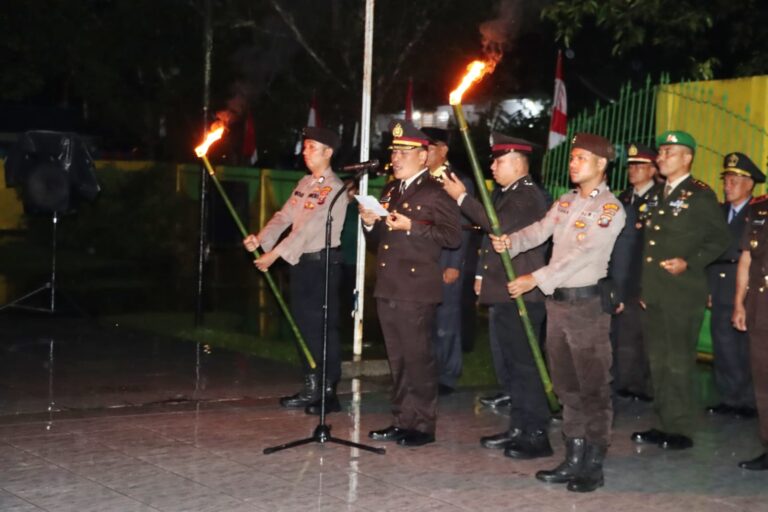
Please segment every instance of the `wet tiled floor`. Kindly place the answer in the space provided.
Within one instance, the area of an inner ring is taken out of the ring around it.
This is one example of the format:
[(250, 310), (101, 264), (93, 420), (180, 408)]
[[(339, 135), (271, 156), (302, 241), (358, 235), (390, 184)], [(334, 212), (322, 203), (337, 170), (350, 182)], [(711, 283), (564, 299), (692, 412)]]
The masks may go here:
[[(380, 442), (388, 453), (379, 455), (334, 444), (315, 443), (264, 456), (263, 448), (311, 435), (318, 419), (276, 407), (274, 397), (295, 387), (295, 371), (233, 354), (213, 352), (201, 360), (191, 346), (169, 341), (158, 342), (133, 333), (70, 325), (55, 337), (53, 361), (44, 342), (31, 349), (33, 339), (0, 318), (2, 401), (0, 405), (0, 511), (330, 511), (602, 511), (768, 511), (768, 473), (740, 471), (735, 462), (758, 454), (757, 421), (702, 417), (693, 450), (667, 453), (655, 447), (636, 448), (628, 439), (632, 431), (646, 428), (651, 423), (648, 404), (619, 401), (613, 441), (605, 467), (606, 486), (584, 496), (537, 482), (533, 476), (536, 470), (557, 464), (562, 454), (559, 426), (553, 422), (551, 433), (556, 455), (549, 459), (520, 462), (479, 446), (478, 437), (504, 429), (506, 416), (477, 406), (476, 397), (487, 390), (465, 390), (441, 399), (437, 443), (419, 448), (403, 448)], [(368, 430), (389, 425), (387, 398), (379, 381), (344, 382), (344, 412), (328, 417), (334, 436), (365, 443)], [(103, 350), (74, 356), (98, 338)]]

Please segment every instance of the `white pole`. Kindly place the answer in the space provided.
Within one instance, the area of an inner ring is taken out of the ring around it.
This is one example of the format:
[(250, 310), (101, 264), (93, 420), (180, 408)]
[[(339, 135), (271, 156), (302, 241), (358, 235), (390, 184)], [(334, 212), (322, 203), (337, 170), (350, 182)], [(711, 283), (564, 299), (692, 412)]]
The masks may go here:
[[(360, 161), (367, 161), (369, 157), (370, 130), (371, 124), (371, 95), (372, 73), (373, 24), (374, 14), (374, 6), (375, 0), (366, 0), (365, 19), (364, 58), (362, 98), (360, 152)], [(353, 356), (353, 361), (358, 362), (362, 360), (363, 331), (363, 315), (365, 280), (365, 266), (366, 244), (360, 223), (358, 223), (357, 249), (356, 256), (355, 309), (353, 313), (354, 321)], [(364, 195), (368, 194), (368, 175), (364, 174), (359, 183), (359, 194)]]

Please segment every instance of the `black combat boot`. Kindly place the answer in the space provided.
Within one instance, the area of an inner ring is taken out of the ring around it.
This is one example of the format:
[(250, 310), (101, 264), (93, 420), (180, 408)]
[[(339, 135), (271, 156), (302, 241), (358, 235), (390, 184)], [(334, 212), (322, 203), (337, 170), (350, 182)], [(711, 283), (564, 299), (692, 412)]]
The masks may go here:
[(577, 476), (568, 483), (567, 490), (575, 492), (591, 492), (604, 485), (603, 464), (607, 449), (606, 445), (600, 445), (589, 443), (588, 442), (581, 470)]
[[(341, 411), (341, 406), (336, 393), (336, 389), (337, 383), (326, 383), (325, 392), (325, 410), (326, 414)], [(318, 396), (316, 400), (309, 404), (305, 408), (305, 414), (320, 415), (321, 411), (321, 405), (322, 397)]]
[(280, 398), (280, 405), (287, 408), (298, 408), (305, 407), (309, 404), (315, 401), (320, 397), (319, 388), (319, 378), (317, 374), (309, 373), (304, 375), (304, 386), (301, 391), (293, 395)]
[(548, 483), (567, 483), (574, 479), (580, 472), (585, 454), (586, 443), (584, 438), (568, 438), (566, 441), (566, 451), (565, 460), (555, 468), (551, 470), (544, 470), (536, 472), (536, 478), (541, 481)]

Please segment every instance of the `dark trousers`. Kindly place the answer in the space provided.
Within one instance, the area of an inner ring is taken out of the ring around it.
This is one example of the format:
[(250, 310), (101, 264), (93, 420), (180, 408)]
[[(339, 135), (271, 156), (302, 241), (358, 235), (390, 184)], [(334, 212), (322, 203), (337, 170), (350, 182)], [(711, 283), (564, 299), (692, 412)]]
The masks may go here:
[[(492, 305), (489, 309), (489, 318), (490, 334), (489, 338), (492, 362), (499, 387), (507, 395), (510, 389), (514, 388), (511, 378), (510, 369), (507, 368), (504, 351), (502, 347), (502, 343), (501, 336), (494, 336), (493, 323), (491, 322), (492, 314)], [(517, 315), (517, 310), (514, 311)]]
[[(509, 383), (509, 387), (503, 389), (511, 398), (510, 430), (517, 428), (530, 432), (547, 428), (550, 417), (545, 391), (515, 302), (492, 304), (489, 310), (489, 322), (491, 343), (501, 354), (501, 364), (504, 374), (504, 381)], [(525, 302), (527, 310), (536, 338), (540, 341), (545, 315), (545, 306), (543, 302)]]
[(650, 369), (646, 345), (643, 338), (642, 319), (645, 313), (636, 299), (626, 301), (624, 312), (611, 318), (611, 336), (613, 344), (613, 388), (617, 390), (623, 390), (646, 395), (651, 395)]
[(393, 383), (391, 402), (394, 426), (434, 434), (436, 425), (438, 387), (436, 366), (433, 352), (432, 339), (435, 311), (435, 305), (408, 301), (381, 299), (377, 300), (377, 311), (385, 342)]
[(438, 379), (439, 383), (454, 389), (462, 372), (463, 359), (462, 354), (462, 296), (461, 279), (451, 284), (443, 284), (443, 301), (436, 309), (434, 336), (434, 350), (438, 373)]
[(731, 323), (733, 305), (713, 303), (711, 311), (711, 332), (714, 356), (713, 367), (716, 387), (723, 403), (735, 407), (755, 407), (755, 401), (750, 366), (749, 343), (749, 333), (736, 330)]
[[(750, 338), (750, 353), (751, 365), (759, 422), (760, 437), (768, 451), (768, 321), (765, 316), (768, 309), (768, 292), (764, 291), (750, 290), (747, 297), (746, 307), (747, 313), (747, 327)], [(752, 264), (756, 264), (754, 259)]]
[(657, 428), (664, 432), (691, 436), (697, 411), (697, 405), (694, 382), (698, 337), (704, 313), (703, 305), (694, 307), (675, 304), (648, 304), (644, 324), (644, 336), (648, 343), (655, 411), (657, 416)]
[[(302, 362), (305, 373), (313, 372), (320, 375), (322, 365), (323, 320), (325, 261), (324, 254), (313, 253), (309, 255), (303, 255), (298, 263), (290, 267), (290, 301), (291, 311), (310, 352), (317, 363), (315, 371), (310, 369), (303, 352), (299, 351), (299, 357)], [(339, 321), (339, 301), (340, 267), (341, 256), (339, 250), (332, 250), (329, 280), (327, 357), (327, 382), (338, 382), (341, 376), (340, 346), (338, 325)]]
[(602, 311), (600, 297), (568, 301), (557, 301), (550, 298), (546, 299), (547, 322), (547, 352), (553, 387), (563, 406), (563, 434), (568, 438), (584, 438), (591, 443), (606, 446), (610, 443), (611, 426), (613, 415), (610, 386), (610, 371), (612, 360), (611, 346), (609, 336), (610, 316)]

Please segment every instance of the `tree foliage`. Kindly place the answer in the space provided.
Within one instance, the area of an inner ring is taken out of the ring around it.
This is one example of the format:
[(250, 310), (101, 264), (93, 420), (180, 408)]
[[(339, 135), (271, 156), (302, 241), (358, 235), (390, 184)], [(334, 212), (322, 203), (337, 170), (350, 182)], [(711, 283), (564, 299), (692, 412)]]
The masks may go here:
[(712, 0), (704, 2), (697, 0), (589, 0), (578, 2), (567, 0), (556, 0), (542, 10), (542, 17), (555, 25), (557, 38), (567, 47), (587, 46), (603, 33), (611, 39), (610, 54), (618, 58), (632, 58), (641, 55), (656, 61), (657, 67), (663, 70), (665, 66), (674, 73), (681, 72), (684, 76), (703, 79), (754, 75), (768, 72), (768, 59), (762, 50), (768, 43), (768, 3), (758, 0)]

